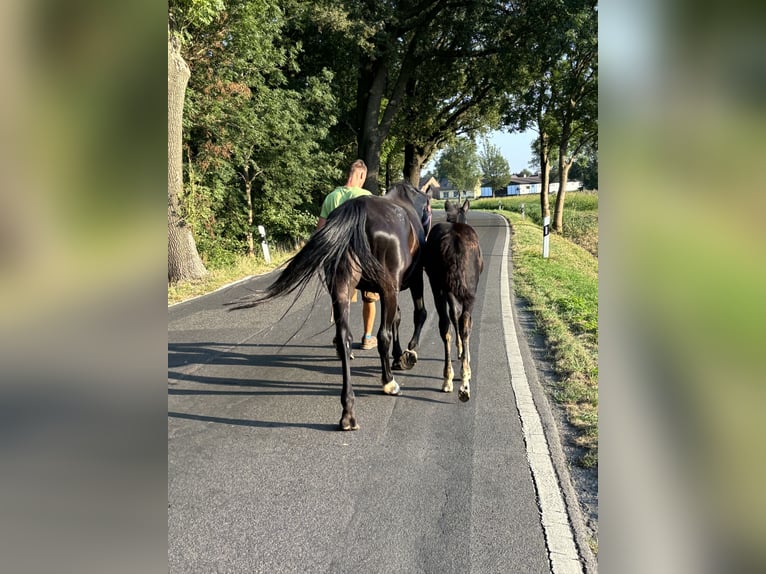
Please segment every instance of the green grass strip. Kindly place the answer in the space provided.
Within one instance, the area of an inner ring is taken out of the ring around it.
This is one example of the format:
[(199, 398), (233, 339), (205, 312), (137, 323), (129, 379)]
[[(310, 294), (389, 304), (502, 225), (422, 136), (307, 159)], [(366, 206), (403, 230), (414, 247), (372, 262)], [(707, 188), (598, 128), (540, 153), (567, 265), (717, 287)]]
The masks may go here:
[(546, 340), (549, 356), (556, 375), (553, 396), (566, 410), (568, 420), (577, 430), (576, 444), (586, 449), (580, 463), (587, 467), (596, 466), (598, 457), (598, 263), (596, 258), (583, 248), (555, 234), (550, 235), (550, 258), (542, 258), (542, 228), (528, 218), (524, 219), (517, 213), (500, 211), (509, 221), (512, 227), (513, 278), (515, 293), (528, 303), (538, 328)]

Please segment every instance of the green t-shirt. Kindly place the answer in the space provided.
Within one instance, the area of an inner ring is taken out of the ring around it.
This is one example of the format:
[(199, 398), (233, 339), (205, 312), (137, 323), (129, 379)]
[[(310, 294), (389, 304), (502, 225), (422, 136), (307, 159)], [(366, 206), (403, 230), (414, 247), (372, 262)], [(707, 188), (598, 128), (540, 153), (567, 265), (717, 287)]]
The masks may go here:
[(332, 211), (347, 200), (366, 195), (372, 195), (370, 191), (357, 187), (348, 187), (342, 186), (337, 188), (326, 197), (321, 207), (320, 217), (326, 219)]

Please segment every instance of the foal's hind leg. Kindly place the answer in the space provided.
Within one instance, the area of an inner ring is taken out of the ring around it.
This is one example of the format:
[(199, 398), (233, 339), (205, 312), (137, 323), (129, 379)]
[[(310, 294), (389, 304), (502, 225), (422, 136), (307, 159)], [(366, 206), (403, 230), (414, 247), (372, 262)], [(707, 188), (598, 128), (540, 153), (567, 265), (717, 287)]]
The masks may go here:
[(461, 386), (459, 390), (458, 396), (461, 401), (465, 402), (470, 399), (470, 380), (472, 375), (470, 365), (470, 337), (472, 322), (470, 310), (464, 309), (459, 321), (459, 326), (458, 339), (461, 343), (462, 348), (460, 353), (461, 365)]
[(442, 391), (447, 393), (452, 392), (454, 373), (451, 363), (451, 339), (450, 322), (445, 295), (443, 292), (439, 292), (435, 297), (439, 322), (439, 332), (443, 341), (444, 351), (444, 358), (443, 381)]

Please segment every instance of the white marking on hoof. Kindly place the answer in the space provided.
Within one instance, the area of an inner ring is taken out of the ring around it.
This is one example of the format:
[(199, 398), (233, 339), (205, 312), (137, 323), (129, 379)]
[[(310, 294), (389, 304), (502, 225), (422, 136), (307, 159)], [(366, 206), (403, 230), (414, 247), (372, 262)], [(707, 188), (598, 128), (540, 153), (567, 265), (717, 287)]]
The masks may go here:
[(449, 393), (453, 391), (453, 385), (452, 380), (444, 380), (443, 384), (442, 391), (446, 393)]
[(394, 379), (388, 383), (383, 385), (383, 389), (384, 393), (391, 395), (398, 395), (400, 392), (400, 388), (398, 384)]

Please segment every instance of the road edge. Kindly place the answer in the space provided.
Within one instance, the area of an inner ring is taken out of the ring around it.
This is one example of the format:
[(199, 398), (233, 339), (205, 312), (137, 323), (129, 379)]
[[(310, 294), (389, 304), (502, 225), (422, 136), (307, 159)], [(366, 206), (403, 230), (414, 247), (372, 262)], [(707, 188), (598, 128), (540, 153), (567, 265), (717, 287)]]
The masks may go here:
[(534, 361), (525, 338), (517, 335), (525, 332), (519, 319), (518, 304), (511, 285), (513, 267), (509, 248), (511, 243), (511, 228), (507, 219), (499, 215), (505, 224), (506, 234), (502, 257), (501, 280), (502, 311), (507, 353), (516, 403), (522, 423), (528, 460), (533, 477), (541, 513), (541, 521), (545, 533), (551, 567), (555, 574), (585, 570), (588, 574), (597, 573), (597, 562), (588, 542), (589, 536), (576, 491), (573, 485), (560, 440), (560, 436), (548, 401), (537, 375)]

